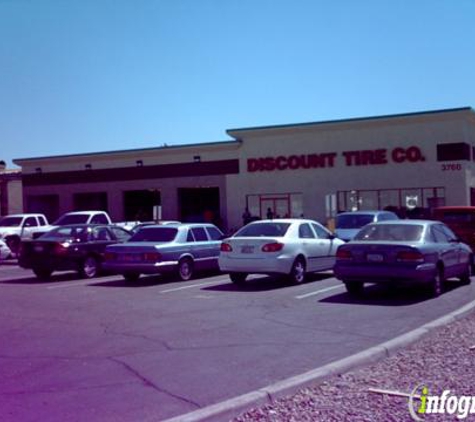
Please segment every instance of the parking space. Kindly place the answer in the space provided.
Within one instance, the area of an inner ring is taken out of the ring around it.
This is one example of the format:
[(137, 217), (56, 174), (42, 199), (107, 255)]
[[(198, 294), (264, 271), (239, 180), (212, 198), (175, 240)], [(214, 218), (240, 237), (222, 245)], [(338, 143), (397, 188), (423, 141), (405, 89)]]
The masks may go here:
[(9, 341), (2, 342), (0, 356), (0, 418), (13, 420), (63, 420), (73, 413), (76, 420), (109, 420), (112, 414), (115, 421), (161, 420), (178, 415), (243, 394), (371, 347), (430, 321), (468, 302), (475, 292), (472, 286), (457, 286), (437, 299), (429, 299), (409, 290), (394, 293), (378, 287), (368, 288), (367, 295), (359, 301), (349, 297), (343, 285), (329, 273), (314, 275), (307, 284), (295, 285), (265, 276), (253, 277), (242, 287), (231, 283), (227, 274), (207, 274), (186, 282), (170, 277), (143, 277), (133, 284), (116, 275), (80, 280), (75, 273), (58, 273), (48, 282), (39, 281), (29, 272), (10, 265), (0, 265), (0, 335)]

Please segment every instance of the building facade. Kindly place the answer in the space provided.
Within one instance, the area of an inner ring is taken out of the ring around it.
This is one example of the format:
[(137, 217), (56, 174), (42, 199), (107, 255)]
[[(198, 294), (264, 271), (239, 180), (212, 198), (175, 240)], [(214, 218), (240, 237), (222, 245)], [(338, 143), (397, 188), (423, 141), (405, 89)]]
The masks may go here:
[(4, 161), (0, 162), (0, 217), (5, 215), (23, 212), (23, 203), (21, 170), (6, 169)]
[(64, 156), (18, 159), (13, 161), (23, 170), (23, 198), (26, 211), (44, 212), (52, 219), (66, 211), (86, 209), (103, 209), (108, 211), (114, 220), (178, 219), (183, 221), (210, 220), (230, 230), (241, 226), (245, 207), (255, 218), (265, 218), (269, 211), (274, 216), (308, 217), (324, 222), (340, 211), (362, 209), (394, 209), (402, 215), (425, 216), (437, 205), (475, 205), (475, 111), (469, 107), (456, 109), (311, 123), (234, 129), (226, 131), (235, 140), (213, 143)]

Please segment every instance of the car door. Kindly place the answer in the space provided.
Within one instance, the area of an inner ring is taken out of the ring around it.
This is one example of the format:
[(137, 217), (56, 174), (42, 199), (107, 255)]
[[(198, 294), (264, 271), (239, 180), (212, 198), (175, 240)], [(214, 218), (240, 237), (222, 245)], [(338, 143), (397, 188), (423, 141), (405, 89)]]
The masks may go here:
[(299, 242), (304, 253), (307, 259), (307, 271), (311, 272), (320, 270), (322, 267), (321, 261), (323, 252), (322, 248), (322, 244), (311, 227), (309, 223), (301, 223), (298, 228), (298, 234)]
[(32, 217), (27, 217), (24, 221), (22, 225), (22, 231), (20, 237), (24, 239), (25, 238), (31, 239), (33, 237), (33, 233), (38, 226), (38, 223), (35, 217), (31, 216)]
[(449, 242), (453, 245), (457, 252), (457, 264), (454, 276), (458, 276), (466, 270), (466, 266), (469, 265), (470, 259), (470, 253), (463, 247), (461, 242), (453, 231), (449, 227), (445, 225), (441, 225), (440, 229), (443, 231), (449, 240)]
[(454, 242), (455, 236), (451, 237), (447, 232), (443, 224), (437, 224), (432, 226), (432, 235), (438, 245), (439, 257), (444, 262), (444, 267), (445, 277), (448, 278), (455, 275), (459, 272), (460, 246), (455, 240)]
[(92, 252), (98, 255), (103, 259), (104, 257), (106, 247), (109, 245), (117, 242), (116, 238), (106, 226), (98, 226), (92, 228), (91, 233), (89, 237), (90, 241), (87, 246), (88, 252)]
[(202, 269), (207, 269), (212, 266), (213, 254), (213, 246), (212, 242), (209, 242), (208, 235), (204, 227), (201, 226), (191, 227), (191, 231), (195, 240), (193, 247), (193, 253), (195, 257), (195, 261), (198, 267)]
[(336, 250), (341, 242), (340, 240), (335, 241), (335, 239), (331, 232), (330, 232), (323, 227), (317, 224), (313, 223), (310, 225), (315, 232), (319, 242), (321, 257), (320, 261), (321, 269), (332, 269), (335, 263)]
[(215, 226), (204, 226), (208, 234), (210, 249), (210, 257), (209, 264), (210, 268), (215, 269), (219, 269), (218, 262), (219, 257), (222, 240), (224, 237), (223, 233)]

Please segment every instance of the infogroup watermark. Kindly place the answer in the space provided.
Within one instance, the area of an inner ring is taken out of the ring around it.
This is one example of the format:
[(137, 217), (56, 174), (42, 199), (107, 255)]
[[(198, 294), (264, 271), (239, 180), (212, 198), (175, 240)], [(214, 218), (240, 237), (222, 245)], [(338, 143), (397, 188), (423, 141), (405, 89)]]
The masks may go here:
[(436, 414), (454, 415), (459, 420), (465, 419), (470, 415), (475, 415), (475, 396), (455, 395), (450, 389), (443, 390), (441, 394), (435, 395), (429, 393), (429, 388), (421, 384), (416, 387), (409, 396), (409, 411), (412, 418), (416, 421), (423, 421), (425, 415)]

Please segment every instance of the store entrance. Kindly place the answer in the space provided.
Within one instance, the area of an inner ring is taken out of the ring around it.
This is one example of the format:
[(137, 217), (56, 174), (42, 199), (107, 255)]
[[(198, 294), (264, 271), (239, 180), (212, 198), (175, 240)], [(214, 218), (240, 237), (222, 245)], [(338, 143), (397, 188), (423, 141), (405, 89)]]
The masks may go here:
[(179, 211), (181, 222), (210, 222), (219, 225), (220, 219), (220, 209), (219, 188), (215, 187), (209, 187), (205, 188), (178, 188)]
[(149, 190), (142, 190), (124, 191), (124, 216), (126, 221), (156, 221), (161, 219), (161, 200), (160, 191), (151, 189)]

